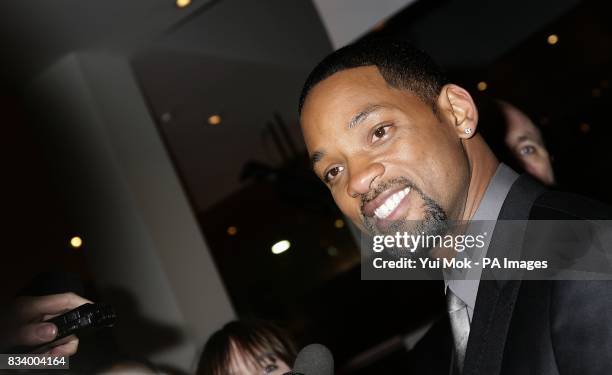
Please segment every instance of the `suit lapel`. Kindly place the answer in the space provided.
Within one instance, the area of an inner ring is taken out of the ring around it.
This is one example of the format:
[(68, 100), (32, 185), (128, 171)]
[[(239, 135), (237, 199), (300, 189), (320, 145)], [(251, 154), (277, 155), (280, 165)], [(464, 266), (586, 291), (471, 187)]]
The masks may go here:
[[(500, 373), (506, 339), (515, 303), (521, 283), (517, 280), (494, 279), (490, 269), (485, 269), (480, 283), (472, 321), (463, 374), (468, 375), (476, 374), (489, 375), (496, 375)], [(504, 202), (498, 220), (528, 220), (533, 202), (546, 189), (527, 175), (522, 175), (515, 181)], [(522, 247), (524, 228), (517, 235), (517, 231), (506, 232), (498, 231), (496, 227), (487, 253), (489, 257), (499, 256)]]

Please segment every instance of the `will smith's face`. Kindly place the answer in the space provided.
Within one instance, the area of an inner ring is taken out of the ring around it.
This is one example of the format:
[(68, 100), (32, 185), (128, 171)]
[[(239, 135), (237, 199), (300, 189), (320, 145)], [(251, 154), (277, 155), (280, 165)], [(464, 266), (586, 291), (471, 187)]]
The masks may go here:
[(341, 211), (361, 229), (372, 234), (391, 233), (401, 230), (413, 232), (418, 229), (414, 223), (431, 220), (456, 219), (461, 214), (464, 207), (469, 178), (467, 159), (453, 124), (443, 115), (437, 116), (430, 107), (410, 91), (389, 86), (375, 66), (368, 66), (345, 70), (334, 74), (312, 88), (303, 106), (301, 118), (302, 130), (315, 172), (328, 187)]

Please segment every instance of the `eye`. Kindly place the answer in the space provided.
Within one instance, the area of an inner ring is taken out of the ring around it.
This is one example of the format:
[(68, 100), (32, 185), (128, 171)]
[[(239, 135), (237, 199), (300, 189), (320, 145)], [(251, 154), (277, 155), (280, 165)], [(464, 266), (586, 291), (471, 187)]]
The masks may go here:
[(274, 364), (270, 364), (270, 365), (265, 366), (264, 370), (264, 374), (270, 374), (275, 371), (278, 370), (278, 366)]
[(519, 150), (519, 154), (522, 156), (530, 155), (535, 153), (536, 151), (535, 147), (530, 145), (522, 147)]
[(388, 124), (387, 125), (379, 126), (376, 128), (372, 134), (371, 142), (374, 143), (388, 135), (389, 129), (392, 125)]
[(324, 177), (324, 181), (327, 183), (328, 183), (332, 180), (345, 169), (341, 166), (337, 166), (330, 169), (325, 173)]

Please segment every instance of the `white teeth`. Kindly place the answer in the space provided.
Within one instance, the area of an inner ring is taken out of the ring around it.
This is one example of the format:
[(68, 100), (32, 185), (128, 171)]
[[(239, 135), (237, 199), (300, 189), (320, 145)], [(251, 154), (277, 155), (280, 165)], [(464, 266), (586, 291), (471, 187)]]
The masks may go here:
[(374, 211), (375, 216), (380, 219), (385, 219), (390, 213), (394, 211), (406, 195), (408, 195), (411, 189), (409, 186), (401, 191), (394, 194), (390, 197)]
[(392, 197), (395, 204), (396, 205), (400, 203), (403, 197), (401, 195), (401, 191), (397, 194), (396, 194)]
[(389, 198), (385, 203), (385, 206), (386, 210), (391, 211), (395, 208), (396, 205), (394, 201), (393, 203), (393, 199), (392, 196), (390, 200)]

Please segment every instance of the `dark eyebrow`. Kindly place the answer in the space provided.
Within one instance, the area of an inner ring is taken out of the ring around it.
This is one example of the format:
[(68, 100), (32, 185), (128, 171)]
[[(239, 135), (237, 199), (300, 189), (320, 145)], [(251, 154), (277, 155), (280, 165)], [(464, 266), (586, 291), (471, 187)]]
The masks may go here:
[(351, 129), (366, 120), (369, 115), (374, 112), (380, 109), (385, 108), (383, 106), (374, 104), (371, 104), (354, 116), (352, 120), (348, 122), (348, 128)]
[[(376, 111), (384, 108), (384, 106), (375, 104), (371, 104), (366, 106), (363, 110), (356, 114), (350, 122), (349, 120), (348, 128), (350, 129), (365, 121), (370, 114)], [(321, 150), (314, 152), (310, 158), (311, 162), (311, 168), (314, 169), (316, 163), (320, 161), (325, 155), (325, 151)]]
[(316, 163), (318, 162), (324, 157), (325, 153), (323, 150), (318, 151), (314, 152), (310, 158), (311, 162), (311, 168), (314, 169)]

